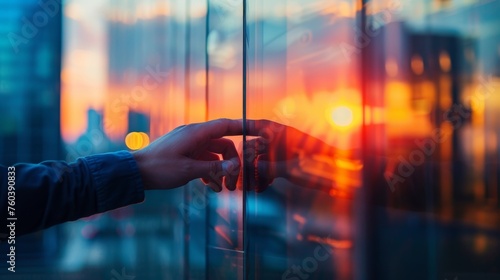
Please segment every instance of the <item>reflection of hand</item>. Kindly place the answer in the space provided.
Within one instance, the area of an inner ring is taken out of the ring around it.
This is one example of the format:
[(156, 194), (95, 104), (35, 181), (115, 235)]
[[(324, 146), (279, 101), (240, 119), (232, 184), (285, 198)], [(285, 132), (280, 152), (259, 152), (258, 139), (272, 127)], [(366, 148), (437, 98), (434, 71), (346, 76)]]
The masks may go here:
[(332, 185), (332, 181), (319, 176), (312, 176), (303, 171), (303, 165), (308, 162), (315, 162), (311, 158), (315, 155), (320, 155), (331, 160), (339, 152), (335, 148), (327, 144), (321, 140), (298, 130), (292, 127), (265, 120), (249, 121), (247, 124), (250, 135), (257, 135), (258, 137), (246, 142), (245, 154), (244, 157), (248, 168), (247, 172), (255, 176), (249, 176), (250, 189), (254, 189), (257, 191), (263, 191), (271, 184), (274, 178), (281, 177), (299, 185), (306, 185), (309, 187), (330, 189)]
[[(145, 148), (133, 153), (138, 165), (146, 189), (171, 189), (184, 185), (195, 178), (201, 178), (215, 191), (219, 193), (222, 189), (222, 177), (226, 187), (230, 190), (235, 190), (240, 168), (240, 163), (237, 151), (232, 141), (221, 137), (233, 135), (241, 135), (243, 131), (243, 124), (241, 120), (218, 119), (204, 123), (191, 124), (178, 127), (155, 141)], [(223, 160), (220, 160), (218, 154), (222, 154)]]
[[(170, 189), (182, 186), (194, 179), (200, 178), (216, 192), (222, 191), (222, 181), (228, 190), (235, 190), (240, 170), (240, 162), (238, 153), (232, 141), (221, 137), (243, 134), (243, 120), (218, 119), (204, 123), (198, 123), (181, 126), (164, 135), (142, 150), (132, 153), (138, 165), (146, 189)], [(293, 169), (300, 168), (299, 152), (309, 154), (319, 154), (332, 158), (336, 154), (336, 150), (319, 139), (291, 127), (267, 120), (247, 120), (245, 127), (247, 136), (259, 136), (247, 142), (244, 157), (251, 169), (247, 171), (257, 176), (250, 176), (250, 188), (259, 191), (264, 190), (274, 178), (283, 177), (297, 184), (309, 183), (310, 177), (293, 176)], [(219, 159), (219, 154), (223, 156), (223, 161)]]

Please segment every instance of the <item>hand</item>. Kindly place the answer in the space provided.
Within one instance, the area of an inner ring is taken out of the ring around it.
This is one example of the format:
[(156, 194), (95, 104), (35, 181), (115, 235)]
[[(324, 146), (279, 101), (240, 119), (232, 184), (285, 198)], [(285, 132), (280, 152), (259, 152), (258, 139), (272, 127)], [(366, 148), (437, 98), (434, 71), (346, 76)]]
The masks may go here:
[(259, 192), (264, 191), (272, 182), (275, 178), (282, 177), (298, 185), (305, 186), (312, 188), (330, 190), (333, 183), (330, 179), (314, 175), (305, 171), (303, 167), (315, 168), (309, 165), (317, 163), (313, 156), (320, 155), (332, 162), (334, 157), (347, 153), (344, 151), (340, 151), (317, 138), (291, 127), (266, 120), (256, 120), (247, 122), (249, 135), (261, 136), (250, 140), (245, 143), (245, 153), (243, 156), (246, 162), (246, 174), (254, 174), (254, 176), (249, 176), (249, 189)]
[[(224, 136), (239, 135), (243, 134), (243, 120), (217, 119), (212, 121), (181, 126), (164, 135), (143, 149), (132, 153), (136, 160), (146, 189), (170, 189), (182, 186), (194, 179), (200, 178), (216, 192), (222, 191), (222, 178), (227, 189), (234, 191), (241, 166), (237, 150), (231, 140), (223, 138)], [(222, 155), (224, 160), (220, 160), (218, 153)]]

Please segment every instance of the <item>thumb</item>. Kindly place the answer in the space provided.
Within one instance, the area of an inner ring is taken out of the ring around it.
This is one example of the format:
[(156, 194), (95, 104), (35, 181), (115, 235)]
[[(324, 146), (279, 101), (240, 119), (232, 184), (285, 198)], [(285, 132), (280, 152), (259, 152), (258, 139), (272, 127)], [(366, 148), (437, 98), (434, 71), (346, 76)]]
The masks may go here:
[(222, 177), (226, 175), (226, 187), (229, 189), (234, 189), (233, 184), (231, 180), (228, 175), (233, 171), (235, 164), (229, 160), (217, 161), (195, 161), (193, 165), (193, 176), (209, 180), (209, 185), (212, 190), (216, 192), (222, 191)]
[(230, 160), (217, 160), (215, 161), (194, 161), (193, 166), (193, 175), (199, 178), (205, 178), (217, 181), (219, 181), (221, 177), (231, 174), (235, 166), (234, 162)]

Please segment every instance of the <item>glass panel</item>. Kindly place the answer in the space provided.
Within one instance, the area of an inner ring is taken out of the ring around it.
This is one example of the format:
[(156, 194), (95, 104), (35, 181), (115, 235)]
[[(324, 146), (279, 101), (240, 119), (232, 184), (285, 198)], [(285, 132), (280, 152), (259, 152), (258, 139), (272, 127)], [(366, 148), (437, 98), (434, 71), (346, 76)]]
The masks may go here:
[[(37, 23), (43, 22), (45, 27), (35, 30), (30, 28), (23, 19), (32, 23), (34, 14), (40, 10), (38, 2), (34, 0), (16, 1), (0, 0), (0, 147), (0, 164), (4, 166), (11, 166), (19, 162), (37, 163), (49, 159), (60, 159), (63, 153), (60, 126), (60, 93), (61, 41), (62, 17), (60, 13), (55, 15), (45, 22), (45, 18), (38, 19)], [(53, 263), (52, 256), (60, 250), (61, 244), (57, 242), (61, 232), (60, 228), (54, 227), (45, 231), (23, 236), (16, 235), (15, 244), (6, 240), (0, 243), (0, 261), (4, 264), (0, 270), (0, 279), (8, 279), (14, 275), (26, 278), (33, 274), (32, 267), (50, 267)], [(10, 248), (13, 244), (15, 248), (15, 273), (9, 272)], [(0, 177), (3, 182), (6, 175), (1, 173)], [(7, 233), (2, 225), (1, 235)], [(2, 189), (2, 196), (6, 194), (7, 189)]]
[(283, 133), (272, 127), (262, 130), (261, 140), (249, 140), (245, 153), (245, 169), (249, 175), (246, 180), (247, 187), (263, 193), (249, 193), (247, 197), (247, 232), (248, 240), (247, 277), (252, 278), (313, 279), (485, 279), (499, 277), (497, 268), (500, 222), (499, 184), (498, 105), (500, 50), (499, 23), (493, 13), (500, 8), (500, 1), (320, 1), (253, 1), (248, 3), (247, 118), (270, 119), (298, 129), (305, 134), (318, 138), (334, 151), (334, 156), (307, 143), (316, 143), (304, 134), (307, 141), (295, 141), (296, 130), (288, 129)]
[[(207, 8), (207, 1), (203, 0), (189, 0), (183, 1), (187, 7), (185, 18), (187, 19), (181, 24), (185, 29), (185, 39), (186, 49), (184, 58), (185, 62), (184, 74), (185, 76), (184, 93), (186, 104), (184, 115), (186, 119), (186, 123), (201, 122), (207, 120), (207, 113), (206, 54), (207, 20), (206, 16)], [(183, 250), (184, 279), (206, 279), (207, 257), (206, 253), (207, 243), (207, 216), (206, 212), (208, 207), (207, 187), (199, 180), (195, 180), (184, 187), (184, 201), (178, 205), (178, 209), (185, 222), (184, 251)]]
[(354, 274), (354, 253), (356, 225), (354, 195), (361, 186), (362, 169), (361, 154), (362, 103), (359, 74), (359, 53), (346, 53), (344, 47), (357, 44), (352, 27), (357, 23), (356, 2), (334, 1), (283, 1), (249, 1), (249, 15), (247, 23), (249, 32), (247, 107), (247, 118), (252, 119), (268, 119), (290, 126), (283, 129), (270, 126), (262, 128), (257, 138), (248, 138), (245, 162), (250, 177), (247, 182), (249, 189), (266, 190), (260, 193), (249, 192), (247, 199), (248, 273), (249, 279), (352, 279)]
[[(62, 134), (69, 151), (65, 159), (69, 160), (90, 154), (122, 149), (133, 150), (139, 149), (177, 126), (190, 122), (198, 122), (206, 120), (205, 80), (205, 1), (194, 0), (188, 1), (66, 1), (64, 8), (65, 24), (61, 103)], [(64, 275), (83, 275), (87, 278), (120, 279), (124, 277), (177, 279), (192, 277), (204, 277), (205, 265), (205, 207), (198, 203), (201, 196), (205, 202), (204, 185), (197, 179), (184, 188), (168, 191), (146, 192), (146, 202), (65, 225), (62, 240), (64, 245), (58, 258), (57, 269)]]
[[(384, 0), (155, 0), (133, 1), (111, 0), (62, 1), (0, 1), (0, 91), (1, 101), (0, 152), (4, 164), (59, 159), (71, 161), (78, 157), (107, 151), (138, 149), (179, 125), (219, 118), (269, 119), (288, 126), (284, 128), (260, 121), (257, 135), (231, 137), (243, 156), (243, 173), (236, 192), (213, 193), (197, 179), (180, 190), (146, 193), (147, 202), (70, 223), (18, 238), (17, 279), (124, 279), (410, 279), (499, 279), (500, 241), (500, 31), (499, 0), (434, 0), (412, 1)], [(48, 23), (33, 34), (24, 17), (38, 25), (47, 15)], [(13, 40), (14, 33), (33, 38)], [(1, 243), (0, 251), (7, 251), (7, 243)]]
[(500, 277), (497, 266), (500, 256), (498, 252), (499, 241), (498, 156), (498, 89), (500, 53), (500, 37), (497, 31), (499, 24), (492, 11), (500, 9), (500, 1), (411, 1), (399, 2), (378, 0), (369, 2), (367, 18), (372, 34), (367, 33), (371, 41), (370, 45), (371, 65), (367, 65), (371, 76), (376, 76), (379, 83), (370, 85), (374, 91), (383, 92), (385, 105), (384, 134), (378, 141), (383, 147), (383, 159), (377, 167), (383, 170), (384, 178), (372, 177), (369, 187), (373, 189), (372, 196), (377, 206), (371, 213), (371, 218), (376, 224), (371, 240), (372, 250), (369, 256), (372, 274), (384, 279), (485, 279)]
[[(208, 58), (207, 119), (226, 118), (241, 119), (243, 114), (242, 98), (243, 94), (242, 89), (243, 75), (242, 77), (243, 61), (242, 49), (243, 43), (243, 8), (242, 1), (236, 0), (209, 0), (208, 5), (208, 23), (207, 52)], [(243, 218), (244, 214), (243, 193), (240, 186), (238, 191), (231, 192), (225, 189), (219, 194), (208, 191), (207, 230), (207, 279), (243, 279)], [(238, 147), (241, 142), (241, 137), (230, 137)]]

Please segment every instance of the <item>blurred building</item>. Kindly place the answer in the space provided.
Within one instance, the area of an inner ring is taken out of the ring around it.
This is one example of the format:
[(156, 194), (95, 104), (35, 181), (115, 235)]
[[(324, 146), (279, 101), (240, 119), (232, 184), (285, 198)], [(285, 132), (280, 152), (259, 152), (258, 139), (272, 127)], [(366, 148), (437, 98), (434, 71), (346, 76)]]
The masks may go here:
[(72, 161), (79, 157), (87, 156), (92, 154), (108, 152), (114, 146), (104, 131), (103, 124), (103, 113), (94, 109), (89, 109), (87, 116), (87, 128), (85, 132), (78, 138), (76, 142), (72, 144), (67, 146), (68, 153), (65, 159), (68, 161)]
[(128, 132), (143, 132), (148, 134), (150, 129), (150, 121), (148, 116), (144, 114), (132, 111), (129, 111), (128, 116)]
[(60, 6), (43, 7), (36, 1), (1, 1), (0, 3), (0, 19), (2, 23), (0, 27), (0, 97), (2, 101), (0, 105), (1, 116), (0, 135), (0, 153), (2, 157), (2, 164), (12, 164), (16, 162), (38, 162), (49, 159), (61, 159), (60, 114), (61, 29), (61, 19)]
[[(10, 165), (20, 162), (26, 162), (37, 163), (45, 160), (62, 159), (62, 153), (60, 129), (60, 82), (61, 60), (61, 36), (62, 16), (60, 4), (53, 0), (56, 5), (48, 6), (33, 0), (14, 1), (0, 0), (0, 68), (0, 161), (2, 165)], [(18, 262), (18, 266), (30, 267), (43, 265), (43, 260), (56, 251), (57, 227), (45, 231), (21, 237), (18, 241), (16, 255)], [(6, 247), (3, 243), (2, 252)]]
[[(152, 1), (147, 4), (117, 1), (111, 1), (110, 6), (110, 12), (106, 20), (107, 43), (105, 51), (108, 59), (108, 87), (107, 98), (111, 108), (105, 112), (105, 118), (118, 119), (124, 119), (128, 111), (132, 111), (145, 114), (149, 119), (150, 125), (148, 132), (151, 138), (156, 138), (162, 135), (167, 131), (185, 122), (186, 108), (198, 98), (203, 101), (205, 97), (204, 77), (205, 63), (205, 19), (201, 17), (193, 18), (188, 21), (176, 17), (164, 16), (168, 9), (176, 10), (176, 5), (181, 7), (187, 3), (179, 2)], [(135, 14), (149, 6), (148, 12), (139, 17)], [(203, 109), (191, 112), (204, 117)], [(182, 89), (189, 84), (190, 90)]]
[[(137, 150), (179, 124), (223, 117), (265, 119), (286, 123), (339, 149), (334, 159), (307, 149), (308, 145), (286, 146), (304, 163), (286, 178), (277, 178), (265, 192), (224, 192), (213, 195), (198, 179), (176, 190), (147, 193), (146, 202), (65, 225), (59, 235), (51, 234), (57, 227), (35, 234), (37, 242), (22, 241), (24, 251), (38, 253), (18, 258), (34, 265), (19, 263), (19, 267), (28, 268), (29, 276), (18, 272), (19, 278), (68, 279), (96, 278), (191, 279), (498, 279), (500, 253), (500, 148), (500, 36), (498, 16), (500, 1), (480, 0), (371, 1), (329, 0), (246, 1), (246, 10), (241, 1), (167, 0), (135, 1), (69, 0), (65, 2), (63, 92), (63, 116), (67, 109), (74, 118), (63, 117), (62, 131), (73, 139), (64, 159), (120, 149)], [(41, 153), (50, 153), (52, 146), (45, 145), (56, 125), (45, 128), (59, 112), (48, 80), (59, 75), (52, 69), (60, 29), (50, 28), (54, 17), (35, 32), (24, 19), (42, 24), (46, 10), (33, 0), (10, 3), (0, 0), (0, 97), (9, 102), (1, 102), (0, 153), (14, 161)], [(247, 169), (241, 185), (251, 188), (257, 172)], [(9, 34), (18, 32), (37, 39), (27, 40)], [(436, 130), (446, 134), (442, 142), (436, 140)], [(319, 180), (325, 179), (325, 189), (314, 188)], [(304, 182), (286, 180), (295, 176)], [(370, 24), (364, 31), (363, 22)]]

